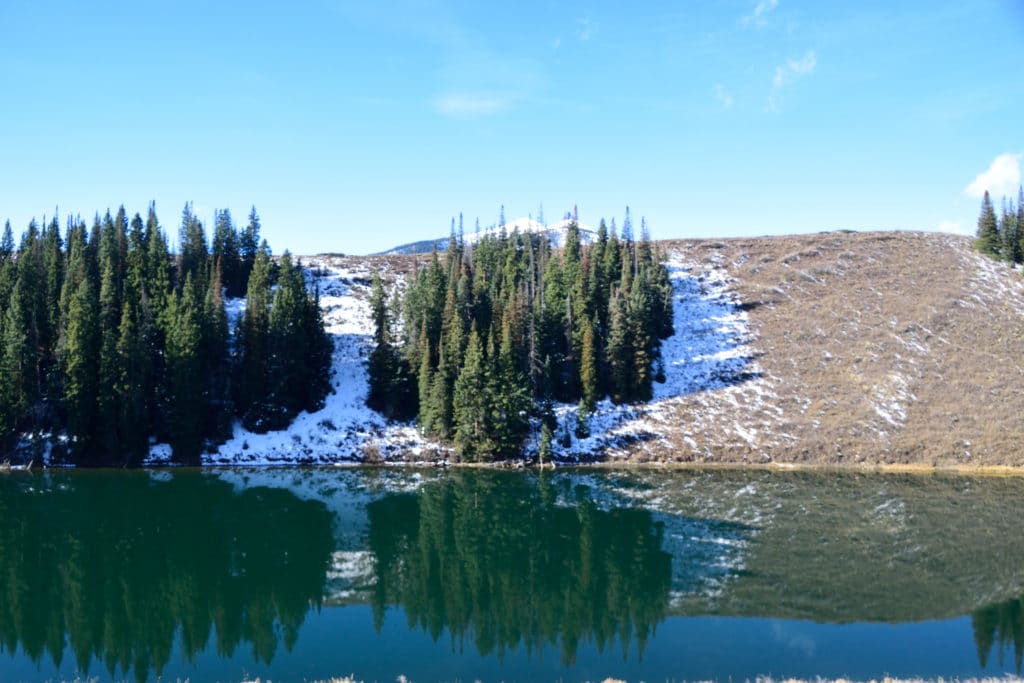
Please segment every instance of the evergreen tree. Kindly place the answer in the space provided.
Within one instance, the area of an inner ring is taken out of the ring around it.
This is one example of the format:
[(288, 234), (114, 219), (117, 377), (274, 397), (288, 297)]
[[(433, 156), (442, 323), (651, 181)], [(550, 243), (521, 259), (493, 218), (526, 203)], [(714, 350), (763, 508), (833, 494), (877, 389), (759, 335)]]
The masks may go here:
[(171, 260), (166, 239), (156, 220), (151, 206), (150, 219), (147, 223), (147, 246), (145, 287), (153, 317), (158, 321), (165, 323), (165, 315), (172, 286), (172, 275)]
[(983, 197), (981, 210), (978, 221), (976, 246), (980, 252), (995, 257), (999, 257), (1001, 242), (996, 217), (989, 193), (986, 191)]
[(1017, 203), (1016, 222), (1018, 237), (1018, 241), (1016, 246), (1017, 262), (1024, 262), (1024, 187), (1019, 187)]
[[(304, 288), (299, 320), (300, 337), (303, 341), (303, 350), (307, 362), (298, 366), (299, 374), (295, 381), (302, 390), (299, 408), (310, 412), (320, 409), (327, 394), (331, 392), (331, 370), (334, 347), (332, 339), (325, 329), (318, 285), (311, 290)], [(405, 378), (407, 391), (411, 393), (414, 389), (414, 380), (408, 372)]]
[(540, 432), (538, 455), (539, 464), (543, 466), (546, 463), (551, 461), (553, 456), (552, 447), (553, 433), (551, 428), (547, 422), (542, 422)]
[(243, 271), (242, 259), (240, 249), (240, 239), (231, 217), (230, 211), (226, 210), (215, 211), (215, 222), (212, 255), (215, 262), (219, 264), (221, 282), (229, 297), (239, 297), (245, 294), (242, 281)]
[(432, 357), (430, 343), (424, 327), (421, 339), (421, 361), (419, 371), (417, 375), (418, 403), (418, 412), (417, 419), (420, 431), (425, 434), (436, 434), (436, 424), (435, 411), (431, 400), (434, 377), (434, 369), (431, 358)]
[(449, 353), (442, 351), (437, 369), (433, 376), (430, 392), (429, 409), (431, 417), (431, 429), (428, 434), (447, 440), (452, 436), (454, 424), (453, 390), (456, 376), (458, 371), (454, 364), (458, 361), (456, 359), (449, 360)]
[(193, 287), (205, 292), (207, 263), (209, 255), (205, 232), (202, 224), (193, 212), (191, 203), (186, 203), (183, 210), (179, 236), (180, 248), (178, 283), (179, 288), (183, 287), (185, 281), (191, 274), (193, 281)]
[(147, 373), (149, 361), (146, 347), (136, 319), (138, 315), (138, 303), (134, 288), (131, 287), (123, 305), (116, 347), (118, 376), (114, 387), (117, 398), (117, 428), (122, 452), (113, 455), (120, 455), (124, 464), (130, 465), (139, 464), (146, 453), (148, 445), (147, 392), (151, 387)]
[(202, 375), (202, 335), (199, 309), (197, 305), (195, 286), (189, 273), (181, 293), (174, 292), (170, 298), (168, 314), (175, 322), (168, 332), (166, 342), (167, 368), (167, 420), (169, 428), (169, 440), (175, 460), (184, 463), (196, 463), (201, 452), (204, 438), (203, 427), (205, 409), (204, 390), (205, 379)]
[(16, 284), (5, 314), (0, 323), (0, 450), (10, 441), (18, 425), (24, 417), (28, 407), (25, 389), (25, 365), (31, 361), (28, 345), (28, 338), (24, 328), (24, 317), (21, 302), (20, 285)]
[(217, 267), (205, 293), (201, 321), (201, 334), (202, 342), (201, 363), (203, 375), (206, 379), (206, 403), (209, 407), (204, 431), (227, 439), (231, 434), (231, 420), (233, 416), (233, 405), (230, 398), (230, 374), (228, 362), (229, 329), (222, 293), (224, 289), (221, 278), (221, 269)]
[(242, 420), (247, 428), (259, 431), (266, 431), (265, 401), (269, 390), (267, 375), (270, 359), (269, 333), (270, 289), (271, 264), (269, 256), (264, 249), (259, 249), (256, 255), (253, 269), (248, 282), (246, 305), (239, 333), (239, 354), (236, 402)]
[(491, 421), (494, 440), (494, 453), (488, 455), (492, 456), (510, 457), (518, 454), (529, 426), (529, 414), (532, 408), (532, 397), (528, 375), (523, 371), (515, 350), (514, 328), (511, 310), (506, 309), (502, 325), (502, 338), (496, 359), (492, 361), (492, 374), (488, 394), (493, 397), (491, 409)]
[(93, 285), (88, 277), (83, 277), (70, 297), (62, 362), (65, 409), (69, 434), (72, 439), (72, 453), (79, 464), (87, 464), (95, 457), (99, 442), (97, 430), (98, 414), (96, 397), (99, 393), (99, 370), (98, 363), (100, 340), (98, 298), (94, 293)]
[(580, 381), (581, 390), (580, 409), (585, 415), (594, 411), (600, 392), (597, 362), (597, 353), (594, 328), (588, 320), (584, 320), (582, 325), (583, 329), (583, 339), (581, 348)]
[(0, 238), (0, 315), (5, 311), (16, 279), (16, 263), (14, 257), (14, 251), (15, 247), (11, 227), (9, 221), (5, 223), (3, 234)]
[(482, 344), (475, 326), (470, 331), (464, 364), (455, 383), (452, 403), (455, 426), (454, 443), (458, 453), (463, 460), (476, 461), (492, 454), (495, 450), (488, 417), (490, 413), (487, 388), (488, 381)]
[(14, 252), (15, 245), (11, 226), (9, 220), (4, 222), (5, 224), (3, 232), (0, 238), (0, 263), (1, 263), (11, 258)]
[(1002, 259), (1009, 263), (1016, 263), (1021, 261), (1021, 255), (1019, 249), (1019, 242), (1017, 218), (1012, 200), (1008, 207), (1004, 197), (999, 230), (1001, 240), (1000, 253)]
[(241, 233), (239, 240), (240, 268), (239, 291), (247, 291), (249, 277), (254, 267), (261, 243), (260, 231), (261, 227), (260, 220), (254, 205), (248, 217), (248, 223)]
[[(391, 342), (391, 323), (386, 295), (379, 274), (375, 272), (372, 281), (370, 303), (374, 326), (374, 346), (368, 361), (369, 390), (367, 400), (368, 406), (389, 417), (399, 419), (411, 418), (418, 413), (417, 396), (413, 394), (412, 377), (405, 360)], [(427, 359), (429, 365), (429, 353)]]
[(612, 295), (607, 356), (609, 369), (608, 386), (607, 390), (613, 402), (618, 403), (628, 402), (631, 397), (632, 372), (635, 355), (630, 335), (631, 331), (628, 314), (622, 293), (617, 291)]
[(51, 336), (48, 326), (50, 316), (46, 309), (46, 280), (42, 239), (36, 221), (32, 220), (22, 238), (16, 260), (16, 283), (21, 309), (21, 325), (26, 335), (27, 345), (25, 355), (21, 360), (21, 381), (27, 405), (33, 406), (42, 396), (41, 350), (49, 348)]
[(117, 391), (117, 386), (121, 371), (117, 349), (121, 311), (116, 294), (117, 286), (112, 258), (108, 257), (103, 266), (99, 303), (99, 325), (100, 349), (97, 402), (99, 423), (101, 434), (101, 447), (106, 454), (114, 455), (122, 450), (118, 434), (119, 397)]

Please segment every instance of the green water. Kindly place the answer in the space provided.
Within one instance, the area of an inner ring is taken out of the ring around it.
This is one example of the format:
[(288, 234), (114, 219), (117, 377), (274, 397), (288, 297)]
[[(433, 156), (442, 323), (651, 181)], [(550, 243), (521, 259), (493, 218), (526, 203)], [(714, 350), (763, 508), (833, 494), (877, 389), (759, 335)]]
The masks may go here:
[(1024, 515), (1024, 479), (745, 472), (561, 472), (550, 474), (457, 471), (305, 470), (64, 471), (0, 476), (0, 681), (51, 680), (79, 675), (122, 680), (306, 680), (353, 673), (360, 680), (394, 681), (400, 673), (412, 680), (671, 680), (773, 676), (969, 676), (1020, 672), (1024, 633), (1024, 547), (1019, 528)]

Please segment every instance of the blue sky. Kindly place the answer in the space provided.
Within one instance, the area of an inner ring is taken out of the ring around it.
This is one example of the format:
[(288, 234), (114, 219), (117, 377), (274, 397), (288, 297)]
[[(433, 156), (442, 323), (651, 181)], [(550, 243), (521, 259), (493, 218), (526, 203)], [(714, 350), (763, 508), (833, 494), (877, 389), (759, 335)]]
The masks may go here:
[(648, 219), (654, 237), (722, 237), (835, 229), (940, 229), (973, 232), (981, 187), (1016, 194), (1024, 143), (1024, 4), (1020, 0), (811, 2), (784, 0), (499, 3), (421, 0), (269, 2), (2, 0), (0, 4), (0, 212), (20, 233), (31, 218), (117, 208), (143, 212), (152, 199), (166, 230), (175, 236), (186, 200), (208, 224), (215, 208), (229, 208), (240, 223), (255, 203), (274, 250), (371, 252), (411, 240), (446, 234), (452, 215), (495, 224), (502, 204), (509, 219), (540, 212), (550, 223), (577, 204), (582, 222), (622, 216), (625, 205)]

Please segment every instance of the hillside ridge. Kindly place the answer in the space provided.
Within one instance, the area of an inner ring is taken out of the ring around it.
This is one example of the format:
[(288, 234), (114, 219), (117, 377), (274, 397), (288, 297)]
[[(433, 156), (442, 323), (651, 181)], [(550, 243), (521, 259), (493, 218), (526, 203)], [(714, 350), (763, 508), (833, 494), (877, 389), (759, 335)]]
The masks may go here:
[[(1018, 343), (1024, 331), (1024, 282), (1019, 273), (972, 251), (970, 238), (938, 233), (892, 232), (870, 233), (831, 232), (796, 236), (662, 241), (675, 286), (676, 335), (664, 342), (667, 383), (656, 386), (652, 403), (633, 406), (598, 405), (589, 438), (555, 450), (560, 462), (733, 464), (834, 466), (1021, 467), (1024, 457), (1018, 446), (1024, 434), (1018, 410), (1024, 399)], [(366, 359), (371, 345), (367, 284), (376, 269), (391, 286), (401, 287), (422, 256), (308, 257), (302, 260), (319, 274), (325, 318), (335, 342), (333, 393), (322, 411), (301, 415), (288, 431), (259, 435), (237, 429), (234, 437), (204, 459), (204, 465), (329, 464), (373, 462), (448, 462), (451, 450), (422, 438), (412, 423), (391, 423), (366, 408)], [(559, 418), (569, 424), (576, 406), (559, 406)], [(534, 439), (525, 445), (528, 456), (537, 449)], [(162, 461), (158, 448), (150, 462)]]

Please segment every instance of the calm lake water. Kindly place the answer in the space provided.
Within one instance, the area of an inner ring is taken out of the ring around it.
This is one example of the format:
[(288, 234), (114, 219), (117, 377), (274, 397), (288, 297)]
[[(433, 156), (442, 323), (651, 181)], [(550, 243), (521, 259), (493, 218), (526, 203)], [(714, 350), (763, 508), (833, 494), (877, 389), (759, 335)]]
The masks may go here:
[(72, 679), (77, 675), (122, 680), (239, 681), (248, 678), (296, 681), (350, 674), (364, 681), (506, 680), (665, 680), (788, 677), (974, 676), (1020, 673), (1024, 639), (1024, 479), (752, 472), (521, 472), (306, 469), (250, 471), (65, 471), (0, 475), (0, 681)]

